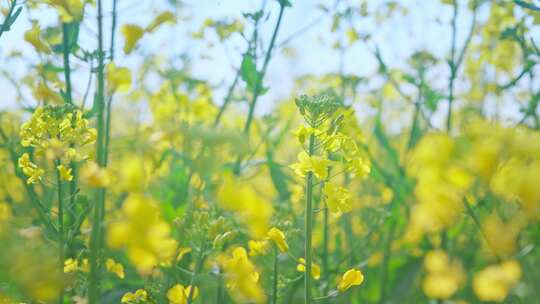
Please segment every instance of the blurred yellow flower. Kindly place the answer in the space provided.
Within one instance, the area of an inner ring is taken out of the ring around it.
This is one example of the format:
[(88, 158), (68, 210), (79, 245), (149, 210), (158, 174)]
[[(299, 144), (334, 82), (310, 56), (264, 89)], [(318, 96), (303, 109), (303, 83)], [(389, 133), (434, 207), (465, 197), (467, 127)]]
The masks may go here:
[(50, 54), (51, 50), (47, 44), (41, 39), (41, 31), (40, 27), (38, 23), (34, 23), (31, 29), (25, 32), (24, 37), (24, 39), (28, 42), (33, 45), (37, 52), (46, 54)]
[(504, 301), (511, 289), (521, 278), (521, 268), (518, 262), (514, 260), (508, 260), (510, 261), (505, 261), (498, 265), (489, 266), (474, 275), (473, 282), (473, 289), (478, 298), (482, 301), (491, 301), (500, 302)]
[(61, 179), (65, 181), (73, 181), (72, 168), (68, 168), (65, 166), (61, 164), (62, 165), (58, 165), (57, 168), (60, 174)]
[(154, 20), (145, 28), (146, 32), (152, 32), (156, 30), (159, 26), (165, 23), (173, 23), (173, 25), (176, 21), (176, 17), (174, 13), (170, 11), (165, 11), (154, 18)]
[(122, 304), (130, 304), (145, 303), (148, 299), (148, 294), (146, 290), (142, 289), (139, 289), (135, 291), (135, 293), (128, 292), (122, 296), (121, 301)]
[(274, 227), (273, 227), (268, 231), (267, 236), (268, 240), (272, 240), (281, 252), (285, 252), (288, 251), (288, 245), (285, 239), (285, 237), (284, 233), (280, 230)]
[[(312, 262), (311, 275), (315, 280), (319, 280), (321, 275), (321, 270), (319, 266), (317, 264), (313, 263)], [(304, 258), (299, 258), (298, 261), (297, 267), (297, 271), (301, 272), (305, 272), (306, 270), (305, 264), (306, 262)]]
[(256, 270), (254, 265), (249, 261), (246, 250), (242, 247), (237, 247), (232, 250), (232, 256), (224, 258), (221, 263), (227, 276), (227, 285), (233, 298), (238, 302), (246, 302), (265, 303), (266, 297), (262, 288), (258, 283), (259, 279), (259, 274)]
[(192, 292), (192, 299), (198, 298), (197, 297), (199, 292), (197, 286), (196, 288), (195, 286), (193, 291), (191, 291), (192, 288), (192, 286), (190, 286), (184, 287), (184, 286), (180, 284), (176, 284), (171, 288), (167, 291), (167, 298), (169, 302), (169, 304), (184, 304), (188, 303), (188, 301), (190, 294)]
[(144, 34), (144, 29), (137, 25), (130, 24), (126, 24), (122, 26), (121, 31), (124, 37), (125, 42), (124, 47), (124, 53), (127, 54), (131, 53), (136, 46), (138, 41), (141, 39)]
[(108, 271), (115, 274), (118, 278), (123, 279), (124, 279), (125, 275), (124, 272), (124, 268), (122, 264), (118, 263), (112, 259), (110, 258), (109, 257), (106, 261), (106, 267), (107, 271)]
[(339, 282), (337, 287), (340, 292), (344, 292), (348, 289), (353, 286), (356, 286), (362, 284), (364, 277), (361, 271), (356, 269), (350, 269), (343, 274), (341, 279)]
[(129, 69), (125, 67), (118, 67), (113, 63), (109, 63), (106, 68), (106, 74), (109, 86), (109, 90), (112, 92), (127, 93), (131, 88), (132, 77), (131, 73)]

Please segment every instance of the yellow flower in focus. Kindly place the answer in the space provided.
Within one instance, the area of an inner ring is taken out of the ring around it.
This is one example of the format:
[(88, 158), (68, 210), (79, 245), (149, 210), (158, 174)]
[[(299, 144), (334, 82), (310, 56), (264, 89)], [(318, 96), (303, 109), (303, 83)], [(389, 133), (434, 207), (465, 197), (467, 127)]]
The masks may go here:
[[(312, 262), (311, 275), (315, 280), (319, 280), (321, 275), (321, 270), (319, 266), (317, 264), (313, 263)], [(301, 272), (305, 272), (306, 270), (305, 264), (306, 262), (304, 258), (299, 258), (298, 261), (297, 267), (297, 271)]]
[(41, 180), (41, 178), (45, 172), (43, 169), (37, 167), (37, 165), (30, 161), (30, 157), (28, 153), (24, 153), (18, 160), (18, 165), (22, 170), (25, 175), (28, 176), (27, 183), (28, 184), (32, 184), (36, 182), (37, 181)]
[(489, 266), (474, 275), (473, 282), (473, 289), (478, 298), (482, 301), (491, 301), (500, 302), (504, 301), (511, 289), (520, 279), (522, 274), (520, 265), (517, 261), (512, 260), (502, 262), (500, 265), (495, 265)]
[(176, 21), (176, 17), (174, 13), (170, 11), (165, 11), (154, 18), (154, 19), (146, 28), (146, 32), (151, 32), (155, 31), (158, 27), (165, 23), (170, 23), (174, 24)]
[(176, 284), (171, 288), (167, 291), (167, 298), (169, 302), (169, 304), (186, 304), (188, 301), (190, 293), (192, 292), (192, 299), (195, 299), (198, 295), (199, 292), (197, 287), (195, 287), (193, 291), (191, 291), (192, 287), (190, 286), (184, 287), (184, 286), (180, 284)]
[(267, 235), (267, 238), (273, 241), (278, 248), (281, 252), (284, 252), (288, 251), (288, 245), (285, 239), (285, 237), (284, 233), (280, 230), (274, 227), (273, 227), (268, 231)]
[(124, 269), (123, 265), (114, 261), (113, 259), (109, 258), (106, 261), (106, 267), (107, 271), (108, 271), (115, 274), (118, 278), (123, 279), (124, 279), (125, 276)]
[(73, 180), (72, 169), (73, 168), (67, 168), (63, 165), (58, 165), (57, 168), (60, 174), (61, 179), (65, 181), (69, 181)]
[(330, 164), (330, 161), (319, 156), (309, 156), (304, 150), (298, 154), (298, 162), (289, 166), (292, 168), (298, 176), (303, 177), (309, 172), (313, 172), (313, 173), (318, 179), (323, 180), (327, 178), (328, 172), (328, 168)]
[(130, 24), (126, 24), (122, 26), (121, 31), (124, 37), (125, 41), (124, 49), (124, 53), (127, 54), (131, 53), (136, 46), (137, 42), (141, 39), (144, 34), (144, 30), (139, 26)]
[(25, 32), (24, 37), (25, 40), (29, 43), (33, 45), (37, 52), (46, 54), (50, 54), (51, 50), (47, 44), (43, 41), (42, 41), (40, 33), (41, 33), (40, 27), (38, 23), (34, 23), (31, 29)]
[(125, 67), (118, 67), (112, 62), (107, 65), (106, 69), (106, 73), (107, 79), (109, 86), (109, 90), (112, 92), (127, 93), (131, 89), (132, 77), (131, 73), (129, 69)]
[(146, 290), (143, 289), (139, 289), (135, 291), (135, 293), (128, 292), (122, 296), (121, 301), (122, 304), (128, 304), (145, 303), (148, 299), (148, 294)]
[(364, 277), (361, 271), (359, 270), (354, 269), (350, 269), (344, 273), (337, 287), (340, 292), (344, 292), (348, 289), (353, 286), (356, 286), (362, 284)]

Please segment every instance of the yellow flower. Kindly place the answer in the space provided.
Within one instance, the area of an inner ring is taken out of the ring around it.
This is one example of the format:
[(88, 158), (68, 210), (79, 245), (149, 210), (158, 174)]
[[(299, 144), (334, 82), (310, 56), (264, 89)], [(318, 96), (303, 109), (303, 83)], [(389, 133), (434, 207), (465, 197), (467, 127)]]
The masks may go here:
[(293, 134), (298, 140), (301, 144), (304, 144), (307, 139), (310, 135), (314, 133), (314, 129), (310, 127), (307, 127), (301, 124), (297, 130), (293, 132)]
[(83, 166), (81, 170), (81, 180), (88, 185), (96, 188), (105, 187), (109, 185), (111, 180), (110, 175), (106, 168), (101, 168), (97, 163), (93, 162), (89, 162)]
[(273, 241), (278, 248), (281, 252), (284, 252), (288, 251), (288, 245), (285, 239), (285, 237), (284, 233), (280, 230), (274, 227), (273, 227), (268, 231), (267, 235), (267, 238)]
[(262, 255), (265, 254), (268, 246), (268, 242), (266, 241), (260, 241), (250, 240), (248, 243), (249, 251), (249, 255), (252, 256)]
[(40, 180), (44, 173), (45, 173), (43, 169), (37, 167), (37, 165), (30, 161), (30, 157), (28, 153), (24, 153), (19, 159), (18, 161), (18, 165), (22, 170), (25, 175), (29, 177), (27, 180), (27, 184), (32, 184)]
[(130, 24), (125, 24), (124, 26), (123, 24), (121, 31), (124, 37), (125, 41), (124, 49), (124, 53), (127, 54), (131, 53), (136, 46), (137, 42), (141, 39), (144, 34), (144, 30), (139, 26)]
[(11, 214), (11, 209), (9, 205), (5, 203), (0, 202), (0, 222), (4, 221), (10, 218), (12, 213)]
[(493, 265), (486, 268), (475, 274), (473, 281), (473, 289), (478, 298), (482, 301), (492, 301), (499, 302), (504, 301), (510, 290), (521, 278), (521, 268), (518, 262), (513, 260), (503, 262), (499, 265)]
[(331, 182), (327, 182), (324, 186), (323, 193), (326, 197), (326, 203), (328, 208), (331, 212), (339, 214), (349, 212), (352, 210), (351, 199), (351, 195), (349, 191), (345, 188), (338, 186)]
[(132, 77), (131, 73), (129, 69), (125, 67), (118, 67), (112, 62), (107, 65), (106, 69), (106, 73), (110, 91), (113, 92), (127, 93), (131, 88)]
[[(320, 278), (321, 272), (320, 268), (317, 264), (313, 263), (312, 262), (311, 274), (312, 276), (315, 280), (319, 280)], [(304, 258), (300, 258), (298, 259), (297, 270), (300, 272), (305, 272), (306, 269), (305, 264), (306, 262)]]
[(171, 236), (171, 229), (168, 223), (161, 218), (160, 211), (156, 203), (140, 194), (131, 194), (126, 200), (122, 208), (122, 215), (121, 219), (111, 224), (108, 230), (107, 239), (109, 246), (114, 249), (125, 248), (130, 260), (141, 274), (148, 275), (151, 273), (153, 268), (161, 262), (170, 261), (176, 253), (177, 243)]
[(330, 161), (319, 156), (309, 156), (304, 150), (298, 154), (298, 163), (293, 164), (289, 166), (295, 171), (295, 173), (301, 177), (305, 177), (308, 172), (312, 172), (318, 179), (323, 180), (327, 178), (328, 172), (328, 166), (330, 165)]
[(177, 262), (181, 261), (184, 256), (192, 251), (192, 248), (186, 247), (182, 247), (178, 249)]
[(138, 289), (135, 293), (127, 292), (126, 295), (125, 293), (121, 299), (121, 303), (124, 304), (147, 303), (146, 302), (148, 299), (148, 294), (146, 290), (142, 289)]
[(114, 261), (113, 259), (109, 258), (106, 261), (106, 267), (107, 271), (108, 271), (115, 274), (118, 278), (122, 279), (125, 277), (123, 265)]
[(228, 173), (224, 178), (223, 182), (217, 194), (218, 202), (220, 207), (226, 210), (237, 212), (240, 218), (240, 222), (246, 225), (249, 230), (250, 235), (254, 238), (259, 239), (264, 237), (268, 230), (269, 225), (273, 212), (272, 204), (258, 193), (257, 193), (253, 187), (245, 182), (241, 182)]
[(67, 168), (63, 165), (58, 165), (57, 168), (60, 174), (61, 179), (62, 179), (65, 181), (69, 181), (73, 180), (72, 169), (73, 168)]
[(39, 24), (35, 23), (34, 22), (31, 29), (26, 32), (25, 31), (24, 39), (28, 42), (33, 45), (36, 50), (37, 51), (41, 53), (50, 54), (51, 53), (51, 49), (49, 47), (45, 42), (41, 40), (40, 32), (41, 34), (41, 32)]
[(361, 271), (359, 270), (354, 269), (350, 269), (344, 273), (337, 287), (339, 291), (343, 292), (350, 288), (351, 286), (355, 286), (359, 285), (363, 282), (364, 278), (364, 277)]
[[(169, 304), (186, 304), (189, 298), (189, 297), (191, 290), (191, 286), (184, 287), (184, 286), (180, 284), (177, 284), (168, 290), (167, 295), (167, 299), (169, 300)], [(195, 299), (198, 295), (198, 289), (199, 288), (195, 287), (192, 293), (192, 299)]]
[(165, 23), (173, 23), (173, 25), (176, 21), (176, 18), (173, 12), (169, 11), (165, 11), (154, 18), (154, 19), (146, 28), (146, 32), (152, 32), (156, 30), (159, 26)]
[(429, 298), (438, 299), (447, 299), (456, 293), (463, 280), (463, 271), (460, 265), (455, 262), (451, 263), (447, 254), (441, 250), (434, 250), (427, 254), (424, 260), (424, 266), (427, 272), (427, 275), (424, 279), (422, 285), (422, 289)]
[(232, 256), (226, 258), (222, 261), (222, 265), (227, 278), (227, 286), (232, 296), (236, 301), (241, 303), (246, 302), (264, 303), (266, 298), (263, 290), (258, 283), (259, 279), (259, 274), (256, 270), (254, 265), (249, 261), (246, 250), (242, 247), (235, 247), (232, 252)]
[(83, 16), (84, 11), (84, 7), (85, 1), (77, 0), (48, 0), (58, 11), (60, 15), (62, 22), (67, 23), (81, 20)]
[(70, 258), (64, 261), (64, 273), (69, 273), (76, 272), (78, 269), (78, 261), (75, 259)]

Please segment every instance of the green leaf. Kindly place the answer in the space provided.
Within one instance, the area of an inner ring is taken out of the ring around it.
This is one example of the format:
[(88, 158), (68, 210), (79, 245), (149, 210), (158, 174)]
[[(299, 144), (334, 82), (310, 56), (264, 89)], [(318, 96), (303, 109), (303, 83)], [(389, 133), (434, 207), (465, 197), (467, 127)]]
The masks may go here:
[(279, 164), (273, 161), (273, 155), (271, 151), (267, 151), (267, 164), (269, 168), (272, 182), (275, 188), (279, 194), (280, 201), (288, 201), (291, 195), (287, 185), (287, 183), (290, 179), (283, 171)]
[(246, 54), (242, 60), (241, 69), (241, 75), (242, 79), (246, 82), (248, 90), (254, 92), (261, 89), (261, 73), (257, 69), (252, 55)]
[(22, 7), (19, 7), (15, 13), (8, 19), (10, 20), (6, 20), (7, 27), (10, 28), (16, 20), (18, 16), (19, 16), (22, 11)]
[(284, 7), (292, 7), (292, 5), (290, 1), (288, 0), (279, 0), (280, 5)]
[(534, 5), (526, 2), (525, 1), (515, 0), (514, 2), (518, 5), (525, 8), (536, 11), (540, 11), (540, 7)]

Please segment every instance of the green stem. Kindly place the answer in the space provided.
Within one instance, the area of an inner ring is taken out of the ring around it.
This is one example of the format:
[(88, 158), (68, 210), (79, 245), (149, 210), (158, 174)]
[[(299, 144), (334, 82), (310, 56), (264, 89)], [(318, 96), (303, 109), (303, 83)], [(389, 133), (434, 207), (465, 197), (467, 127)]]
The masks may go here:
[(205, 250), (204, 245), (200, 250), (196, 267), (191, 277), (190, 284), (191, 287), (190, 290), (187, 301), (187, 304), (191, 304), (193, 299), (194, 294), (195, 284), (196, 278), (199, 272), (201, 271), (202, 267), (205, 257), (204, 252), (205, 254)]
[(388, 279), (388, 274), (389, 262), (391, 258), (391, 246), (394, 236), (396, 225), (396, 221), (394, 216), (391, 222), (384, 248), (383, 261), (381, 277), (380, 292), (380, 298), (379, 303), (384, 303), (386, 300), (386, 294)]
[[(103, 224), (105, 197), (105, 188), (98, 188), (96, 190), (93, 221), (90, 244), (90, 268), (89, 291), (89, 304), (93, 304), (98, 303), (99, 293), (99, 279), (101, 266), (100, 259), (100, 252), (102, 244)], [(95, 101), (97, 104), (97, 151), (96, 155), (98, 164), (101, 168), (105, 166), (105, 139), (104, 112), (105, 108), (104, 101), (104, 59), (103, 36), (103, 15), (102, 0), (98, 0), (97, 4), (98, 10), (97, 20), (98, 24), (98, 87)]]
[[(278, 32), (281, 24), (283, 13), (286, 5), (280, 4), (280, 9), (278, 19), (275, 27), (273, 33), (268, 50), (267, 50), (264, 61), (262, 70), (260, 75), (261, 79), (261, 83), (266, 73), (267, 69), (271, 56), (275, 43)], [(261, 93), (262, 85), (260, 85), (255, 87), (246, 122), (244, 129), (244, 134), (248, 134), (251, 126), (257, 101)]]
[[(306, 261), (304, 278), (305, 296), (305, 303), (310, 304), (312, 299), (311, 296), (312, 280), (311, 276), (312, 262), (312, 246), (313, 206), (313, 172), (308, 172), (306, 179), (306, 194), (305, 217), (305, 259)], [(313, 133), (310, 137), (308, 154), (311, 156), (314, 154), (315, 140), (315, 136)]]
[(68, 38), (68, 24), (64, 23), (62, 24), (63, 38), (63, 56), (64, 72), (66, 87), (65, 94), (66, 102), (72, 105), (72, 91), (71, 78), (70, 74), (71, 72), (69, 54), (70, 56), (70, 48)]
[(4, 32), (9, 30), (8, 23), (9, 22), (11, 22), (11, 18), (16, 4), (16, 0), (12, 0), (14, 1), (11, 1), (9, 10), (4, 20), (4, 24), (3, 22), (0, 26), (0, 38)]
[(240, 78), (240, 69), (238, 69), (238, 70), (233, 81), (233, 82), (229, 88), (226, 96), (223, 103), (220, 108), (218, 113), (214, 121), (214, 126), (216, 127), (218, 126), (223, 115), (229, 103), (232, 98), (232, 95), (237, 84)]
[[(272, 52), (275, 44), (277, 35), (280, 27), (283, 15), (285, 9), (285, 5), (280, 2), (280, 9), (278, 19), (275, 26), (269, 46), (267, 51), (265, 57), (262, 69), (259, 76), (261, 84), (256, 86), (253, 91), (253, 95), (249, 107), (246, 122), (244, 126), (243, 132), (249, 139), (249, 132), (253, 121), (254, 113), (258, 99), (260, 96), (262, 88), (262, 81), (266, 73), (271, 57)], [(242, 160), (242, 156), (239, 156), (236, 161), (234, 167), (234, 171), (237, 176), (240, 172), (241, 164)], [(257, 41), (255, 38), (254, 42), (256, 45)]]
[(277, 246), (274, 245), (274, 250), (273, 279), (273, 289), (272, 300), (272, 304), (277, 304), (278, 290), (278, 258), (279, 252)]
[[(64, 213), (62, 183), (62, 179), (59, 170), (55, 167), (56, 173), (57, 182), (58, 200), (58, 237), (59, 245), (58, 243), (59, 251), (59, 261), (61, 273), (63, 274), (64, 260), (65, 260), (64, 255)], [(63, 279), (62, 281), (62, 287), (59, 296), (59, 303), (62, 304), (63, 302), (64, 294)], [(55, 163), (56, 167), (60, 166), (60, 160), (56, 160)]]

